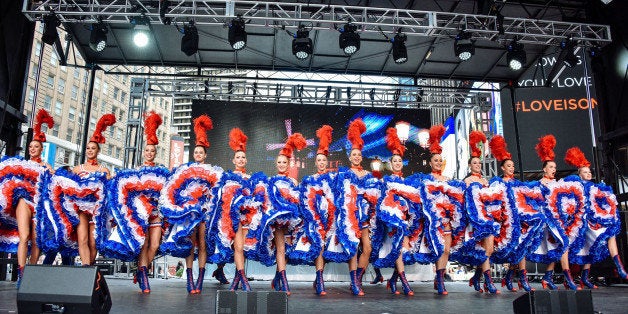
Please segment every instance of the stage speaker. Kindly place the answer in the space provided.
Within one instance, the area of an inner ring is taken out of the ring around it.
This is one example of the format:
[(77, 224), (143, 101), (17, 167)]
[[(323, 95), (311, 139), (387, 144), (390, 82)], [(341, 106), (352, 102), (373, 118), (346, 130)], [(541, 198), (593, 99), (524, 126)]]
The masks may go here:
[(266, 291), (262, 291), (248, 292), (238, 291), (218, 290), (216, 298), (216, 314), (239, 313), (257, 314), (278, 313), (288, 313), (288, 300), (286, 292)]
[(519, 297), (513, 301), (513, 310), (515, 314), (534, 313), (552, 314), (567, 313), (589, 314), (594, 312), (591, 293), (591, 290), (583, 290), (579, 291), (569, 290), (541, 290), (537, 291), (530, 291)]
[(104, 276), (99, 273), (96, 267), (55, 266), (41, 265), (26, 265), (20, 287), (17, 294), (18, 313), (109, 313), (112, 303), (108, 288)]

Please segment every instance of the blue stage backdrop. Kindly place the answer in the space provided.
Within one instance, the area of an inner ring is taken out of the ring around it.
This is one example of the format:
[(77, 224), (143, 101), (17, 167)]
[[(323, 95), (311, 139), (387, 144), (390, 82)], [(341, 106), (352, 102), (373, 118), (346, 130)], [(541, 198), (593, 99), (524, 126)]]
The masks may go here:
[[(331, 169), (349, 166), (348, 155), (351, 146), (346, 137), (348, 124), (353, 119), (361, 117), (367, 126), (367, 130), (363, 137), (365, 144), (363, 152), (364, 160), (362, 164), (366, 169), (370, 169), (370, 161), (376, 157), (388, 162), (391, 156), (385, 145), (385, 132), (388, 127), (394, 127), (397, 121), (405, 121), (411, 124), (410, 134), (406, 145), (408, 149), (405, 156), (404, 175), (427, 171), (428, 151), (419, 145), (419, 131), (429, 127), (430, 120), (429, 111), (423, 110), (371, 108), (338, 106), (296, 105), (241, 102), (229, 102), (209, 100), (194, 100), (192, 107), (192, 119), (206, 113), (213, 119), (214, 129), (207, 133), (211, 145), (208, 152), (208, 162), (226, 169), (233, 169), (233, 153), (228, 144), (228, 134), (233, 127), (240, 127), (249, 138), (247, 148), (247, 172), (252, 173), (262, 171), (269, 175), (276, 174), (274, 161), (289, 135), (297, 132), (302, 133), (307, 140), (308, 146), (300, 152), (295, 152), (291, 167), (291, 175), (299, 179), (316, 171), (314, 163), (318, 144), (315, 132), (323, 124), (330, 124), (334, 128), (329, 160)], [(192, 132), (190, 142), (195, 143), (195, 137)], [(194, 150), (190, 149), (190, 161), (192, 156)]]

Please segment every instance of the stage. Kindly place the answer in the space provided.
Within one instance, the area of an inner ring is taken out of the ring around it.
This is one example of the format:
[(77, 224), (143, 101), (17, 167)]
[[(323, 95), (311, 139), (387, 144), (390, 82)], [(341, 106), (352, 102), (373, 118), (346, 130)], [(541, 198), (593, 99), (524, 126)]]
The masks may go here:
[[(436, 296), (431, 282), (410, 282), (416, 294), (412, 297), (388, 294), (384, 284), (372, 285), (366, 282), (363, 286), (366, 296), (356, 297), (350, 294), (347, 282), (326, 282), (328, 294), (322, 298), (314, 294), (311, 282), (294, 282), (290, 283), (292, 294), (289, 298), (289, 313), (340, 313), (349, 311), (353, 313), (466, 313), (505, 313), (512, 312), (512, 301), (524, 293), (502, 291), (502, 295), (492, 295), (476, 293), (465, 282), (447, 282), (448, 296)], [(152, 292), (148, 295), (142, 295), (130, 279), (124, 278), (106, 277), (112, 298), (111, 313), (123, 313), (140, 312), (161, 313), (194, 312), (215, 313), (216, 289), (228, 289), (228, 285), (220, 286), (213, 280), (205, 280), (203, 293), (199, 295), (187, 295), (185, 288), (185, 281), (181, 279), (151, 279)], [(628, 285), (615, 285), (597, 289), (592, 292), (594, 309), (600, 313), (625, 313), (628, 305)], [(17, 312), (15, 283), (2, 281), (0, 285), (0, 313), (13, 313)], [(255, 291), (270, 290), (270, 281), (254, 281), (250, 283)], [(536, 289), (541, 289), (540, 283), (532, 283)]]

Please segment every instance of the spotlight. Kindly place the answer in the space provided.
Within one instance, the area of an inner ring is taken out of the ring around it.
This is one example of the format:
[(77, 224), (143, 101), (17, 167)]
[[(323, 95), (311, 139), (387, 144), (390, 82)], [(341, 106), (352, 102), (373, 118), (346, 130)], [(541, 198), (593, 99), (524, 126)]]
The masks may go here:
[(559, 56), (559, 59), (562, 59), (564, 65), (565, 65), (571, 68), (577, 65), (579, 60), (575, 54), (575, 44), (572, 40), (568, 39), (568, 40), (561, 42), (561, 46), (562, 50)]
[(312, 41), (309, 37), (309, 31), (306, 30), (304, 26), (299, 26), (299, 29), (292, 42), (292, 52), (298, 60), (302, 60), (307, 59), (313, 52), (313, 45)]
[(47, 44), (51, 45), (60, 39), (56, 28), (61, 24), (58, 18), (53, 14), (55, 13), (51, 13), (43, 17), (44, 31), (42, 37), (42, 41)]
[(474, 55), (475, 51), (474, 43), (471, 39), (471, 34), (463, 31), (461, 31), (456, 37), (454, 43), (454, 50), (456, 55), (461, 61), (465, 61), (470, 59)]
[(99, 52), (103, 51), (106, 47), (107, 36), (108, 30), (106, 26), (102, 22), (97, 24), (92, 24), (89, 45), (92, 50)]
[(407, 49), (405, 43), (407, 36), (399, 31), (391, 41), (392, 43), (392, 48), (393, 58), (395, 63), (400, 64), (404, 63), (408, 60)]
[(197, 29), (195, 25), (194, 26), (194, 21), (190, 21), (189, 24), (184, 26), (183, 31), (183, 36), (181, 42), (181, 51), (185, 53), (187, 56), (191, 56), (197, 52), (198, 50), (199, 38)]
[(135, 28), (135, 34), (133, 38), (133, 40), (136, 46), (141, 47), (145, 47), (148, 43), (148, 37), (147, 33), (150, 31), (148, 26), (146, 25), (137, 25)]
[(247, 34), (245, 30), (245, 22), (240, 15), (238, 17), (232, 20), (230, 26), (229, 24), (229, 28), (228, 39), (230, 44), (234, 50), (240, 50), (246, 47), (247, 39)]
[(356, 33), (357, 29), (357, 26), (350, 23), (348, 23), (344, 25), (344, 27), (339, 29), (340, 33), (339, 40), (339, 47), (343, 50), (346, 55), (351, 55), (357, 52), (360, 48), (360, 35)]
[(509, 67), (513, 70), (520, 70), (526, 62), (526, 54), (524, 50), (523, 45), (519, 43), (514, 39), (507, 47), (507, 60)]

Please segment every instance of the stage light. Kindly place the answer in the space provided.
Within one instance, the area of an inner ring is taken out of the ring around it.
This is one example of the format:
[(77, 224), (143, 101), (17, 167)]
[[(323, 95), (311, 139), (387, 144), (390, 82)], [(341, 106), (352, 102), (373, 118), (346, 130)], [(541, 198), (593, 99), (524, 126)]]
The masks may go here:
[(407, 36), (399, 31), (391, 41), (392, 43), (392, 48), (393, 58), (395, 63), (400, 64), (407, 62), (408, 58), (406, 45), (405, 44), (406, 39), (407, 41)]
[(397, 134), (398, 137), (403, 144), (407, 141), (409, 137), (410, 127), (410, 123), (403, 121), (398, 121), (395, 126)]
[(563, 64), (571, 68), (577, 65), (579, 60), (575, 54), (575, 44), (572, 40), (568, 39), (568, 40), (561, 42), (561, 46), (562, 50), (559, 57), (563, 62)]
[(299, 26), (299, 29), (292, 42), (292, 52), (298, 60), (302, 60), (307, 59), (313, 52), (313, 43), (309, 36), (309, 31), (306, 30), (304, 26)]
[(372, 171), (376, 171), (378, 172), (382, 170), (383, 163), (382, 162), (378, 156), (376, 156), (371, 162), (370, 164), (371, 168)]
[(103, 51), (106, 47), (108, 29), (102, 22), (97, 24), (93, 24), (91, 28), (90, 40), (89, 45), (92, 50), (99, 52)]
[(60, 39), (56, 28), (61, 24), (58, 18), (52, 13), (48, 14), (43, 17), (44, 29), (42, 36), (42, 41), (47, 44), (51, 45)]
[(190, 21), (189, 24), (184, 26), (183, 31), (183, 36), (181, 40), (181, 51), (185, 53), (187, 56), (191, 56), (197, 52), (198, 48), (199, 40), (198, 31), (195, 25), (194, 26), (194, 21)]
[(245, 30), (245, 22), (240, 15), (238, 17), (232, 20), (229, 26), (228, 39), (231, 46), (234, 50), (240, 50), (246, 47), (247, 41), (247, 34)]
[(471, 34), (467, 32), (461, 31), (456, 37), (454, 43), (454, 50), (456, 55), (461, 61), (465, 61), (470, 59), (474, 55), (475, 51), (474, 43), (471, 39)]
[(509, 67), (513, 70), (520, 70), (526, 62), (526, 54), (522, 44), (518, 43), (515, 39), (507, 47), (507, 60)]
[(339, 29), (340, 33), (339, 40), (339, 46), (343, 51), (346, 55), (352, 55), (357, 52), (360, 48), (360, 35), (356, 33), (357, 29), (357, 26), (350, 23), (348, 23), (343, 26), (344, 27)]
[(150, 31), (148, 26), (146, 25), (137, 25), (135, 28), (135, 33), (133, 39), (134, 42), (137, 47), (145, 47), (148, 43), (148, 32)]

